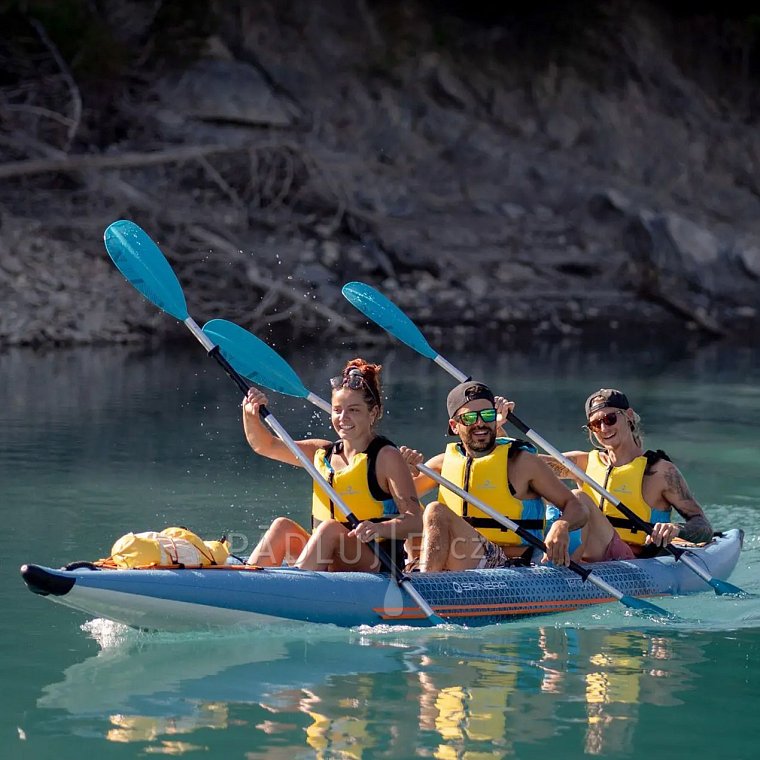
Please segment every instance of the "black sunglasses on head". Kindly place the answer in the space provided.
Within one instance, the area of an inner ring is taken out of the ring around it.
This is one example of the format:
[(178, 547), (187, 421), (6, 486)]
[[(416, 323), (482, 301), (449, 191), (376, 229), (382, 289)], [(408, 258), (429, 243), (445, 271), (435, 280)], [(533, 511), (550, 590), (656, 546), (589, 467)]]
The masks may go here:
[(330, 385), (333, 390), (337, 390), (344, 387), (354, 390), (359, 390), (366, 388), (373, 400), (380, 406), (379, 400), (359, 369), (353, 368), (345, 375), (337, 376), (330, 378)]

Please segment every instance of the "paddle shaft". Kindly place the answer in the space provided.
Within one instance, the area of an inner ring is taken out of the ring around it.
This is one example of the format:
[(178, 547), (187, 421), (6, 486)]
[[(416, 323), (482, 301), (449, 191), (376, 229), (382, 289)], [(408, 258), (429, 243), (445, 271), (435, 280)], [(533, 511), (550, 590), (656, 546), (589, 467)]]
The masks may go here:
[[(243, 393), (246, 393), (250, 386), (235, 370), (223, 356), (218, 346), (214, 344), (202, 330), (192, 317), (187, 317), (183, 322), (203, 346), (209, 355), (216, 360)], [(267, 412), (261, 415), (264, 421), (270, 413)]]
[[(490, 517), (516, 533), (521, 538), (535, 548), (546, 553), (546, 544), (540, 539), (512, 520), (498, 512), (487, 504), (445, 478), (424, 464), (418, 464), (417, 469), (432, 480), (448, 489)], [(626, 605), (638, 609), (645, 607), (650, 609), (658, 614), (669, 615), (663, 609), (647, 602), (627, 596), (598, 576), (594, 574), (592, 570), (571, 560), (568, 568), (581, 577), (585, 581), (589, 581), (613, 598)]]
[[(425, 465), (417, 465), (417, 469), (429, 478), (448, 489), (490, 517), (516, 533), (529, 544), (545, 552), (546, 548), (545, 543), (513, 521), (458, 486), (444, 478), (438, 473)], [(584, 581), (588, 580), (609, 595), (609, 596), (625, 603), (626, 595), (616, 589), (594, 574), (591, 569), (582, 566), (572, 560), (567, 567), (581, 577)]]
[[(424, 464), (415, 465), (418, 470), (433, 481), (451, 491), (461, 498), (510, 530), (514, 532), (533, 547), (546, 552), (546, 547), (545, 543), (508, 517), (500, 513), (464, 489), (445, 478), (435, 470)], [(571, 561), (570, 569), (582, 576), (585, 581), (591, 571)]]

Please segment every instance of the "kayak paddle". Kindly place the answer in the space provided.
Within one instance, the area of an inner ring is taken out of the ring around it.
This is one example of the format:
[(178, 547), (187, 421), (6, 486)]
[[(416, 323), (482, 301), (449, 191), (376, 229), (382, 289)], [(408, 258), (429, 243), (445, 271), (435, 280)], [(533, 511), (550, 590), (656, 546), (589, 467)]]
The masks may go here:
[[(179, 281), (169, 263), (153, 240), (137, 225), (130, 221), (120, 220), (110, 225), (103, 234), (106, 250), (120, 272), (146, 299), (185, 324), (210, 355), (221, 365), (244, 394), (250, 387), (250, 383), (242, 377), (223, 355), (217, 346), (188, 314), (185, 298)], [(352, 528), (360, 523), (345, 503), (269, 410), (261, 405), (259, 412), (261, 418), (297, 459), (312, 478), (328, 495), (341, 511)], [(410, 581), (377, 543), (373, 541), (370, 546), (382, 565), (420, 608), (431, 623), (435, 625), (445, 623), (431, 608)]]
[[(461, 383), (471, 378), (454, 366), (432, 348), (414, 323), (401, 309), (371, 286), (360, 282), (350, 282), (341, 289), (344, 297), (363, 314), (398, 339), (422, 355), (433, 360)], [(586, 483), (598, 493), (613, 504), (641, 530), (651, 535), (652, 531), (651, 525), (642, 519), (606, 489), (591, 478), (558, 450), (511, 412), (506, 418), (532, 441), (566, 467), (576, 477)], [(664, 549), (687, 566), (715, 590), (716, 594), (747, 595), (743, 590), (732, 584), (715, 578), (698, 565), (688, 550), (669, 544)]]
[[(332, 409), (331, 404), (308, 390), (290, 365), (272, 348), (253, 334), (234, 323), (221, 319), (214, 319), (203, 326), (203, 331), (217, 346), (228, 362), (242, 375), (253, 382), (284, 394), (305, 399), (329, 414)], [(542, 541), (516, 523), (446, 479), (426, 465), (422, 464), (416, 468), (437, 483), (446, 487), (518, 535), (531, 545), (545, 552), (547, 547)], [(629, 608), (653, 614), (659, 617), (676, 618), (673, 614), (647, 601), (624, 594), (593, 573), (592, 570), (571, 561), (569, 569), (598, 587), (611, 597), (616, 599)]]

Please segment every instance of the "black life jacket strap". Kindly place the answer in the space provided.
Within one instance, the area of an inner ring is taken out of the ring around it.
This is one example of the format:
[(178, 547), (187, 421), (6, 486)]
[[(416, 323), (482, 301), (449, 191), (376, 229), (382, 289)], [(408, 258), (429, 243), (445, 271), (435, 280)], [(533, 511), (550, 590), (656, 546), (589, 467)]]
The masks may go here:
[(672, 462), (671, 458), (662, 450), (658, 449), (659, 450), (647, 450), (644, 454), (647, 461), (647, 467), (651, 467), (657, 462), (661, 460)]
[[(397, 518), (399, 515), (389, 515), (384, 517), (371, 518), (367, 521), (374, 523), (382, 523)], [(312, 531), (316, 529), (323, 521), (312, 516), (311, 522), (312, 526)], [(352, 529), (349, 523), (343, 519), (333, 518), (348, 529)]]
[(642, 530), (637, 525), (627, 518), (621, 517), (608, 516), (608, 519), (611, 525), (616, 528), (620, 528), (628, 530), (635, 534)]
[[(496, 529), (504, 531), (511, 530), (493, 518), (466, 516), (464, 518), (466, 522), (476, 529)], [(526, 530), (543, 530), (544, 526), (544, 520), (540, 519), (519, 519), (511, 521)]]
[[(331, 486), (333, 485), (335, 473), (330, 463), (330, 460), (333, 453), (339, 449), (338, 447), (342, 446), (342, 441), (337, 441), (327, 445), (324, 450), (324, 456), (323, 458), (327, 466), (328, 472), (327, 482)], [(335, 519), (335, 506), (331, 498), (329, 504), (330, 514), (333, 519)], [(312, 529), (314, 529), (314, 520), (312, 517)]]

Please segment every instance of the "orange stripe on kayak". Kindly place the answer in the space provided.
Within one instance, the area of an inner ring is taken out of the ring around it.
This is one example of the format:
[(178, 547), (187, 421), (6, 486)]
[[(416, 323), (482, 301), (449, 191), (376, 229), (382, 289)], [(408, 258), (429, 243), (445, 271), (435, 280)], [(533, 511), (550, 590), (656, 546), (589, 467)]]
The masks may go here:
[[(548, 613), (558, 611), (570, 611), (586, 605), (614, 602), (614, 596), (605, 598), (572, 600), (555, 600), (537, 601), (529, 603), (474, 604), (468, 605), (434, 605), (433, 610), (451, 617), (483, 616), (494, 615), (514, 615), (532, 612), (539, 612)], [(419, 619), (425, 617), (417, 607), (404, 607), (402, 608), (372, 608), (382, 619)]]

